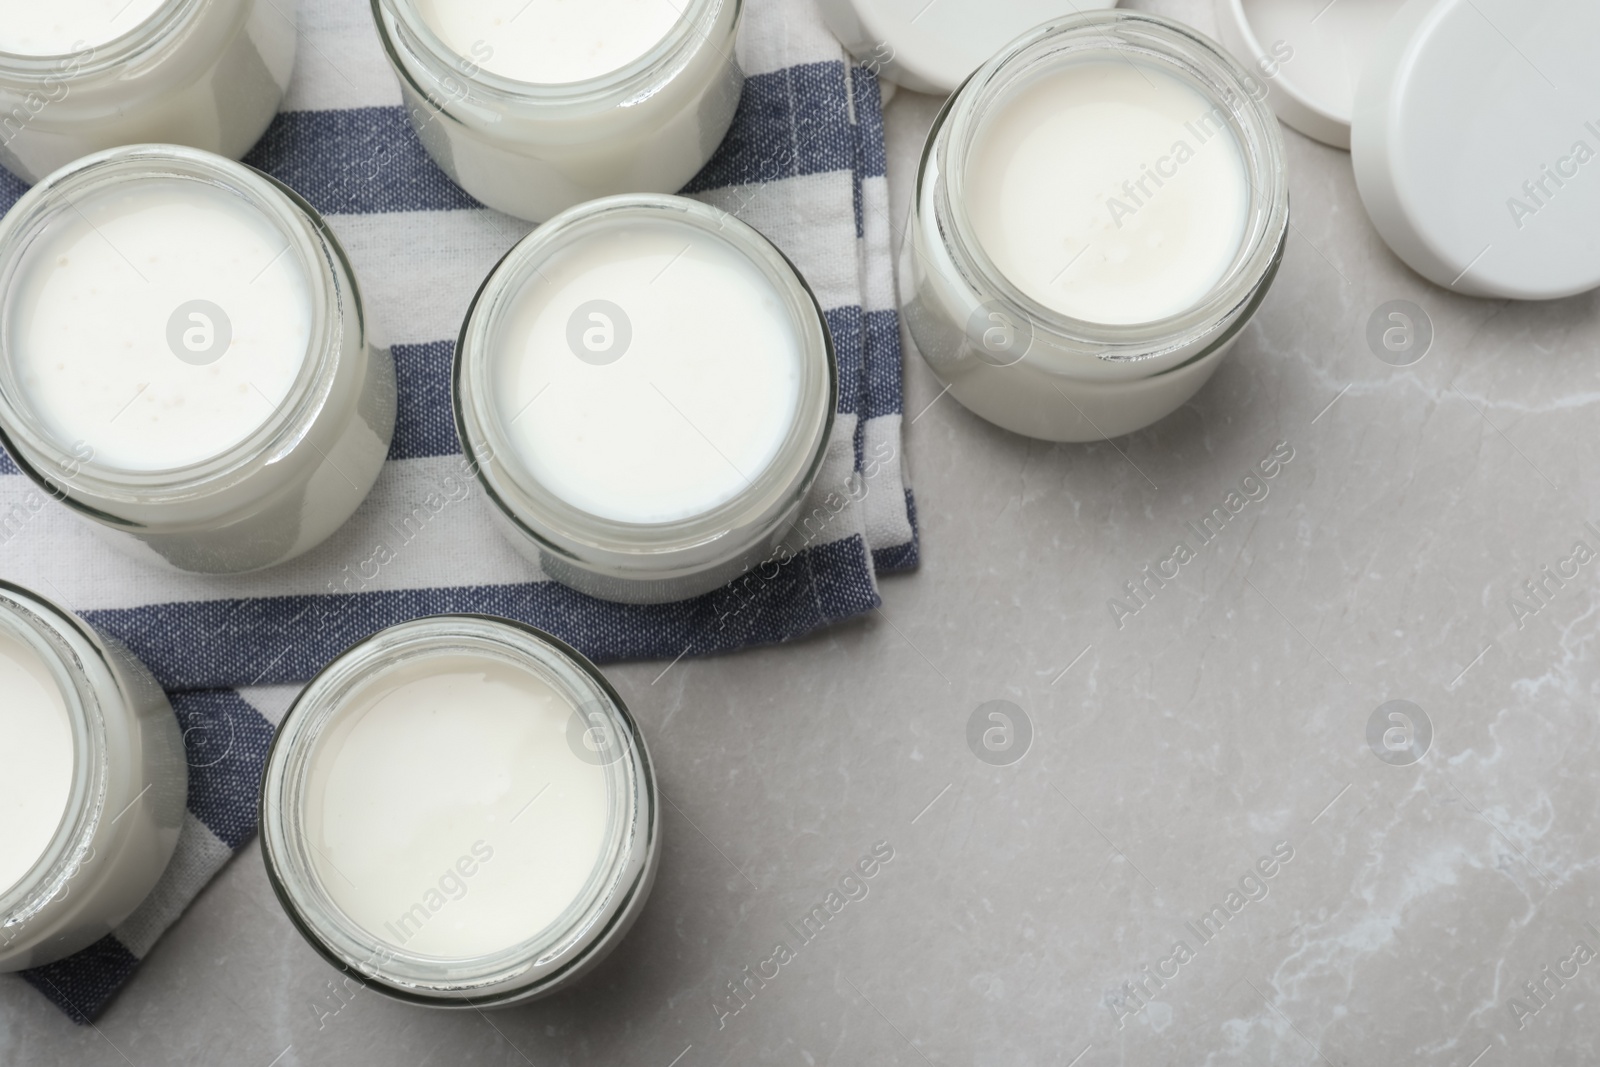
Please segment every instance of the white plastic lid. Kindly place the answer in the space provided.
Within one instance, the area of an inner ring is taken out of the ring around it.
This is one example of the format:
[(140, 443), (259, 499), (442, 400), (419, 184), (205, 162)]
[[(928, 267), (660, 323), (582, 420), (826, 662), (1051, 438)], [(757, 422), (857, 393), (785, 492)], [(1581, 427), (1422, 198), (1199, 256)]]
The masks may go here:
[(1215, 0), (1218, 34), (1227, 49), (1257, 77), (1267, 93), (1267, 102), (1284, 123), (1314, 139), (1338, 148), (1348, 148), (1357, 86), (1366, 59), (1403, 0)]
[(817, 0), (829, 27), (858, 61), (874, 67), (884, 77), (915, 91), (950, 94), (975, 70), (1011, 41), (1037, 25), (1077, 12), (1112, 8), (1117, 0)]
[(1556, 299), (1600, 286), (1600, 56), (1600, 4), (1593, 0), (1408, 0), (1385, 29), (1367, 62), (1358, 88), (1351, 151), (1359, 190), (1368, 213), (1385, 241), (1408, 265), (1435, 283), (1468, 295), (1526, 299)]

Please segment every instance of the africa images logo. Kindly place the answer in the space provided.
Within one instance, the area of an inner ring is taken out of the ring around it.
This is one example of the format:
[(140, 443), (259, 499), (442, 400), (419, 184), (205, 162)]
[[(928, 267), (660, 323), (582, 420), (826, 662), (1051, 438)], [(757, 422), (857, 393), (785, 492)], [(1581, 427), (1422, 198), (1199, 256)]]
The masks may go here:
[[(1182, 568), (1197, 558), (1202, 550), (1219, 537), (1231, 521), (1250, 505), (1264, 502), (1270, 492), (1269, 484), (1295, 456), (1295, 449), (1286, 441), (1281, 441), (1240, 480), (1238, 487), (1226, 493), (1222, 502), (1200, 517), (1187, 523), (1182, 538), (1165, 557), (1145, 566), (1136, 577), (1123, 583), (1124, 595), (1108, 598), (1107, 607), (1118, 630), (1125, 628), (1127, 619), (1137, 615), (1150, 604), (1166, 585), (1179, 577)], [(1191, 535), (1198, 546), (1190, 545)]]
[[(1523, 183), (1518, 194), (1508, 197), (1506, 204), (1514, 228), (1520, 231), (1545, 208), (1558, 198), (1567, 185), (1582, 175), (1582, 168), (1596, 158), (1597, 152), (1586, 140), (1578, 139), (1573, 143), (1568, 152), (1555, 160), (1554, 164), (1541, 163), (1539, 171)], [(1584, 123), (1584, 131), (1600, 140), (1600, 126), (1592, 121)]]

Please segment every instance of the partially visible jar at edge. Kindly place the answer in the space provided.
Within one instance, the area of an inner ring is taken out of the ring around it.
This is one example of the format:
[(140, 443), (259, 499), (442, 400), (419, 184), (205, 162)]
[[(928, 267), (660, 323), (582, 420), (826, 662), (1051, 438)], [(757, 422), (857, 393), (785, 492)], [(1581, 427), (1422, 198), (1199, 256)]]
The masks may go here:
[[(488, 207), (540, 223), (571, 206), (608, 195), (637, 192), (677, 192), (709, 161), (732, 123), (745, 80), (733, 53), (744, 0), (689, 0), (655, 43), (613, 69), (562, 61), (557, 67), (507, 28), (485, 40), (474, 35), (475, 22), (442, 26), (444, 6), (425, 0), (372, 0), (372, 11), (412, 123), (432, 158), (459, 186)], [(616, 12), (590, 0), (572, 16), (597, 22), (596, 38), (615, 31)], [(521, 13), (530, 26), (540, 26), (538, 9)], [(676, 7), (656, 0), (670, 17)], [(446, 30), (461, 40), (447, 44)], [(511, 3), (508, 12), (528, 6)]]
[(259, 140), (273, 118), (286, 91), (295, 60), (297, 0), (131, 0), (111, 29), (87, 23), (65, 27), (73, 38), (29, 30), (57, 12), (50, 0), (0, 0), (0, 164), (30, 184), (81, 156), (112, 147), (147, 142), (180, 144), (239, 159)]
[[(157, 885), (175, 849), (185, 810), (187, 767), (179, 724), (167, 699), (147, 670), (119, 645), (103, 637), (64, 610), (26, 589), (0, 580), (0, 675), (9, 683), (0, 712), (9, 744), (21, 745), (21, 751), (6, 750), (8, 790), (26, 789), (25, 796), (7, 795), (8, 823), (0, 854), (0, 972), (14, 971), (53, 962), (93, 945), (129, 918)], [(28, 775), (16, 774), (26, 762)]]

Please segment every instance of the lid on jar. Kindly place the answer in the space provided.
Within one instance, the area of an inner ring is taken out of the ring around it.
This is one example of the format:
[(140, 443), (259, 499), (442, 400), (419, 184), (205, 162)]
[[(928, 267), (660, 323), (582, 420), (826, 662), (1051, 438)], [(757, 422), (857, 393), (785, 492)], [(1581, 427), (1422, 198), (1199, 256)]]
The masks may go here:
[(1400, 0), (1219, 0), (1215, 6), (1219, 37), (1231, 53), (1257, 76), (1271, 108), (1285, 124), (1327, 145), (1349, 149), (1357, 86), (1366, 60), (1383, 31), (1403, 4)]
[(1002, 4), (970, 0), (818, 0), (826, 23), (858, 61), (875, 69), (886, 78), (915, 91), (948, 94), (1007, 43), (1036, 26), (1072, 13), (1113, 8), (1117, 0), (1010, 0)]
[(1427, 279), (1465, 295), (1518, 299), (1554, 299), (1600, 287), (1600, 248), (1593, 236), (1600, 228), (1600, 67), (1592, 60), (1593, 43), (1600, 38), (1600, 7), (1591, 0), (1414, 0), (1402, 6), (1377, 40), (1361, 76), (1352, 123), (1352, 157), (1360, 195), (1376, 228), (1398, 256)]

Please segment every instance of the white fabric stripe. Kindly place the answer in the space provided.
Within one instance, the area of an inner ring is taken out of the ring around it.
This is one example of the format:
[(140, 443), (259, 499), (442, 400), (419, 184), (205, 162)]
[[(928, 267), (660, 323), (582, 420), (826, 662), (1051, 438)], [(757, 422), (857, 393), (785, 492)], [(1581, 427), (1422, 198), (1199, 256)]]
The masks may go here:
[[(0, 477), (0, 523), (14, 507), (27, 516), (4, 544), (6, 576), (86, 611), (153, 603), (309, 594), (333, 591), (369, 591), (512, 584), (545, 579), (539, 568), (517, 553), (500, 533), (475, 482), (463, 476), (461, 455), (392, 461), (386, 465), (374, 489), (355, 516), (329, 540), (303, 557), (264, 573), (238, 576), (202, 576), (168, 571), (108, 550), (91, 525), (43, 497), (25, 477)], [(848, 442), (856, 424), (853, 415), (836, 423), (834, 440)], [(858, 531), (834, 525), (818, 543), (827, 543)], [(820, 477), (818, 493), (845, 483), (848, 470), (829, 481)]]
[[(398, 84), (388, 63), (367, 2), (351, 3), (346, 0), (304, 0), (299, 4), (296, 66), (282, 109), (292, 111), (400, 105), (401, 99)], [(286, 13), (293, 9), (294, 0), (265, 0)]]
[(772, 2), (768, 0), (745, 0), (743, 19), (737, 44), (737, 58), (742, 69), (749, 75), (768, 73), (804, 63), (840, 61), (845, 57), (842, 47), (826, 28), (812, 0), (798, 4)]
[(113, 931), (115, 936), (134, 956), (142, 959), (168, 927), (174, 923), (197, 895), (233, 854), (231, 849), (190, 812), (185, 811), (179, 839), (171, 861), (152, 892), (126, 921)]
[(905, 487), (909, 481), (901, 433), (902, 415), (893, 414), (869, 419), (864, 430), (864, 478), (867, 492), (862, 502), (867, 543), (874, 550), (902, 546), (911, 540), (912, 532), (905, 495)]
[(235, 691), (256, 709), (275, 728), (281, 723), (289, 708), (303, 687), (299, 685), (278, 685), (274, 686), (244, 687)]
[[(6, 545), (8, 577), (55, 594), (81, 611), (150, 603), (321, 593), (359, 569), (383, 544), (394, 551), (395, 559), (378, 567), (376, 579), (364, 585), (352, 581), (351, 591), (510, 583), (539, 579), (538, 569), (515, 552), (490, 522), (476, 485), (461, 476), (462, 456), (397, 460), (386, 465), (372, 493), (352, 519), (329, 540), (303, 557), (261, 574), (236, 576), (211, 576), (177, 573), (106, 550), (94, 528), (54, 504)], [(0, 479), (0, 515), (15, 496), (25, 496), (32, 486), (22, 478)], [(418, 506), (427, 517), (407, 539), (401, 524)], [(435, 513), (429, 505), (429, 493), (442, 505)]]
[[(451, 212), (411, 212), (328, 216), (328, 222), (348, 254), (360, 285), (374, 336), (383, 344), (422, 343), (456, 339), (472, 298), (493, 266), (512, 246), (532, 229), (532, 225), (491, 210), (471, 210)], [(429, 264), (426, 279), (419, 277), (418, 263)]]
[(697, 194), (696, 198), (733, 212), (782, 248), (807, 280), (825, 311), (861, 305), (860, 264), (852, 211), (839, 212), (840, 202), (851, 203), (853, 176), (848, 170), (787, 178), (768, 183), (725, 188)]
[(891, 251), (894, 231), (902, 226), (901, 222), (891, 219), (887, 179), (880, 176), (863, 181), (864, 279), (864, 311), (896, 310), (898, 306), (893, 257)]

